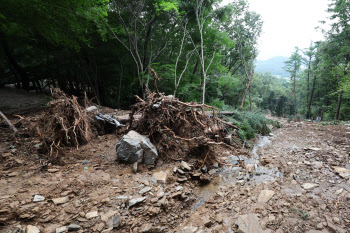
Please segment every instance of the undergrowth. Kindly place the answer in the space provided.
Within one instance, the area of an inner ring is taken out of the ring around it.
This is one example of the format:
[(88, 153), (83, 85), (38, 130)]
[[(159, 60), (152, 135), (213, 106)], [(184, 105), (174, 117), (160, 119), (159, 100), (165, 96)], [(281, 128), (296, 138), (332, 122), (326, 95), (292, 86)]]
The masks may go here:
[(239, 127), (240, 129), (238, 133), (242, 140), (248, 140), (256, 137), (256, 134), (264, 135), (268, 135), (271, 131), (268, 125), (272, 125), (275, 128), (280, 128), (281, 126), (280, 122), (270, 119), (266, 118), (265, 116), (260, 113), (254, 112), (243, 112), (235, 110), (234, 109), (233, 113), (234, 114), (226, 119), (231, 122), (235, 125)]

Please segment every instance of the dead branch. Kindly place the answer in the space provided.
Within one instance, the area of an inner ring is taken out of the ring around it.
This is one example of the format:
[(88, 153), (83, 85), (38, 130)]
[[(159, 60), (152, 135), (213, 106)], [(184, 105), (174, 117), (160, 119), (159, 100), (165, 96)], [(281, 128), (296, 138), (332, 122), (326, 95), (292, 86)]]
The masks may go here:
[(5, 115), (0, 111), (0, 115), (5, 121), (14, 133), (17, 133), (18, 131), (15, 126), (11, 123)]

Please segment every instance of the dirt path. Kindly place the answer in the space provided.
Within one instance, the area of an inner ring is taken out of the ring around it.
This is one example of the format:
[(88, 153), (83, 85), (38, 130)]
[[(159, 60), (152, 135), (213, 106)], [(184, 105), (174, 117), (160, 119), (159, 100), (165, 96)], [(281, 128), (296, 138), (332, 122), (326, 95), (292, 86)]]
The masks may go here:
[[(0, 138), (0, 232), (17, 232), (29, 225), (39, 228), (41, 232), (63, 232), (75, 230), (79, 232), (245, 232), (253, 233), (268, 232), (349, 232), (350, 222), (350, 169), (349, 159), (350, 145), (350, 130), (345, 126), (323, 126), (317, 123), (301, 122), (292, 122), (273, 132), (274, 136), (269, 137), (269, 142), (257, 150), (258, 158), (245, 160), (246, 168), (242, 169), (237, 166), (226, 166), (210, 170), (209, 173), (218, 175), (206, 186), (200, 186), (198, 181), (190, 180), (179, 180), (178, 175), (173, 172), (174, 167), (180, 167), (180, 162), (158, 161), (155, 167), (139, 166), (138, 174), (133, 174), (131, 166), (115, 163), (115, 148), (118, 138), (114, 135), (105, 135), (78, 149), (66, 149), (65, 166), (42, 165), (38, 162), (40, 158), (35, 153), (36, 141), (9, 138)], [(166, 185), (156, 180), (153, 174), (164, 171), (167, 175)], [(223, 157), (235, 165), (235, 158), (242, 156), (223, 153)]]
[(5, 112), (3, 113), (11, 114), (15, 112), (17, 114), (21, 114), (25, 112), (32, 111), (30, 112), (37, 111), (41, 108), (45, 106), (45, 104), (49, 101), (49, 97), (44, 95), (45, 94), (40, 94), (30, 93), (23, 90), (17, 89), (4, 88), (0, 88), (0, 111)]

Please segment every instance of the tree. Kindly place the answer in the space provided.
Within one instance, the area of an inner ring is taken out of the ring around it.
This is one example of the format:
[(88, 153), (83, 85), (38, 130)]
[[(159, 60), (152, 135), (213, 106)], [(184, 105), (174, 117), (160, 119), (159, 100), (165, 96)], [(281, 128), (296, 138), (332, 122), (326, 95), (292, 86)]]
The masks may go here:
[[(303, 59), (303, 60), (307, 67), (308, 67), (306, 71), (307, 73), (307, 89), (306, 96), (307, 110), (306, 118), (310, 119), (310, 115), (309, 98), (309, 89), (310, 77), (311, 71), (312, 73), (311, 66), (312, 62), (315, 55), (315, 51), (316, 47), (314, 46), (312, 42), (311, 43), (308, 49), (304, 51), (303, 52), (306, 57), (306, 59)], [(315, 79), (314, 80), (315, 82)]]
[(296, 78), (297, 74), (300, 69), (302, 61), (302, 57), (299, 53), (299, 48), (297, 47), (295, 47), (295, 51), (294, 52), (291, 56), (288, 61), (285, 62), (285, 65), (284, 69), (291, 74), (291, 79), (293, 79), (293, 84), (294, 102), (294, 112), (296, 116), (298, 114), (297, 110), (296, 93)]

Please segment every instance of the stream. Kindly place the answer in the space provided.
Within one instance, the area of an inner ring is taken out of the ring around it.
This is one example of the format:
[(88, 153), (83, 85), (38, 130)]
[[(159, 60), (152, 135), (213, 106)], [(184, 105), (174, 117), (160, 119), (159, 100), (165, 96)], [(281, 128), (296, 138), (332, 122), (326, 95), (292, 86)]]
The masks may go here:
[(252, 158), (242, 155), (231, 155), (227, 156), (225, 161), (229, 164), (238, 165), (240, 160), (243, 161), (247, 169), (237, 166), (238, 167), (230, 166), (224, 166), (217, 171), (217, 175), (214, 177), (210, 183), (201, 187), (201, 195), (197, 197), (195, 202), (192, 207), (192, 211), (194, 211), (201, 207), (212, 196), (220, 189), (220, 187), (233, 185), (236, 183), (240, 183), (243, 185), (247, 182), (255, 182), (256, 184), (263, 183), (273, 182), (277, 178), (282, 177), (282, 173), (278, 169), (277, 167), (265, 167), (260, 165), (260, 157), (258, 153), (259, 149), (272, 142), (269, 139), (275, 135), (271, 134), (268, 136), (261, 136), (260, 135), (251, 152)]

